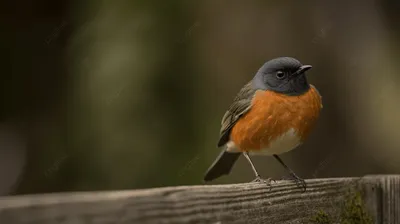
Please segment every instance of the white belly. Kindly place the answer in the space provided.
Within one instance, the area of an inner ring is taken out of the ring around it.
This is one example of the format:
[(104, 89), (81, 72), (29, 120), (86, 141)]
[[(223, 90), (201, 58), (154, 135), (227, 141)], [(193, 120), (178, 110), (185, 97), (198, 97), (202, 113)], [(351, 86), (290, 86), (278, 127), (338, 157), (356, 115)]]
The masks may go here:
[[(301, 144), (301, 140), (298, 136), (294, 129), (290, 129), (289, 131), (276, 138), (276, 139), (270, 142), (269, 146), (264, 148), (260, 150), (249, 150), (249, 154), (252, 155), (271, 155), (276, 154), (278, 155), (289, 151), (295, 148), (299, 145)], [(240, 152), (240, 151), (232, 141), (231, 141), (227, 143), (227, 151), (232, 152)]]

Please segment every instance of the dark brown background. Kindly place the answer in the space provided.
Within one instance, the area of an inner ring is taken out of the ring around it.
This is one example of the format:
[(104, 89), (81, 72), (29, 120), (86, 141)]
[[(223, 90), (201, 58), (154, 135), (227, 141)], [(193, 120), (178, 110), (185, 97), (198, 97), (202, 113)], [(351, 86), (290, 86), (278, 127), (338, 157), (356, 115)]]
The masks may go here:
[[(396, 1), (383, 0), (351, 1), (269, 1), (253, 0), (244, 2), (238, 0), (196, 1), (78, 1), (21, 0), (0, 2), (1, 51), (0, 102), (0, 195), (63, 191), (148, 188), (164, 186), (202, 184), (203, 174), (219, 152), (215, 147), (221, 118), (237, 91), (250, 79), (264, 62), (277, 56), (291, 56), (315, 67), (309, 72), (309, 79), (322, 93), (324, 106), (322, 116), (307, 142), (298, 149), (283, 155), (283, 159), (301, 176), (306, 178), (319, 177), (352, 176), (382, 173), (396, 173), (400, 171), (399, 42), (399, 20), (400, 4)], [(230, 176), (219, 179), (216, 183), (246, 182), (254, 178), (246, 161), (241, 158)], [(262, 175), (279, 178), (286, 173), (273, 158), (257, 157), (255, 162)]]

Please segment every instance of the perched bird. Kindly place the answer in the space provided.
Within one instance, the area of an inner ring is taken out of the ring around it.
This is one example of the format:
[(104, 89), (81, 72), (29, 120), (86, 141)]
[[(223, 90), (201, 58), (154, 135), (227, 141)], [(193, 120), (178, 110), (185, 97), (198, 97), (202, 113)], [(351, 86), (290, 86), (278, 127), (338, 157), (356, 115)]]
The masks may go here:
[(222, 119), (218, 147), (224, 147), (221, 153), (205, 174), (204, 181), (211, 181), (223, 175), (229, 174), (235, 162), (243, 154), (252, 167), (256, 177), (255, 181), (270, 184), (272, 178), (262, 179), (250, 158), (253, 155), (272, 155), (289, 173), (298, 186), (306, 189), (306, 182), (299, 177), (282, 161), (278, 155), (289, 151), (302, 144), (310, 132), (319, 116), (322, 105), (321, 97), (317, 89), (312, 85), (308, 83), (305, 72), (313, 66), (304, 65), (294, 58), (288, 57), (281, 57), (266, 62), (258, 71), (252, 80), (241, 89)]

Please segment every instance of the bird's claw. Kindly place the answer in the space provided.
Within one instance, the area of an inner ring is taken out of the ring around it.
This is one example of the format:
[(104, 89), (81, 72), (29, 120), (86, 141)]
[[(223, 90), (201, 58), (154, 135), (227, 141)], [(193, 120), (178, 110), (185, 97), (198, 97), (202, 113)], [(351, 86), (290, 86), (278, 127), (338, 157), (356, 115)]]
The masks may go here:
[(290, 180), (294, 181), (297, 186), (298, 187), (304, 189), (301, 191), (305, 192), (307, 187), (307, 185), (304, 179), (303, 179), (299, 177), (294, 173), (291, 173), (289, 177), (284, 177), (284, 179), (289, 180)]
[(277, 182), (273, 179), (271, 178), (264, 179), (259, 176), (258, 176), (251, 182), (263, 183), (267, 185), (269, 188), (270, 186), (270, 190), (272, 189), (272, 185), (271, 182), (275, 182), (273, 183)]

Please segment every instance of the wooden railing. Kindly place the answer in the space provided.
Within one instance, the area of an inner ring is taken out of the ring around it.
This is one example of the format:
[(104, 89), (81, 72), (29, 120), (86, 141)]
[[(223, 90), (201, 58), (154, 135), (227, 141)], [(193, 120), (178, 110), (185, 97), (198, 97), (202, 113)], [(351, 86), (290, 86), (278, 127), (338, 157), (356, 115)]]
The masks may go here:
[(273, 224), (290, 223), (309, 223), (328, 224), (333, 223), (358, 224), (371, 223), (394, 224), (400, 223), (400, 176), (392, 175), (377, 175), (358, 178), (343, 178), (313, 179), (307, 180), (307, 191), (303, 192), (290, 181), (277, 181), (271, 189), (260, 183), (254, 183), (222, 185), (186, 186), (138, 190), (102, 192), (59, 193), (55, 194), (13, 196), (0, 198), (0, 224), (62, 224), (78, 224), (89, 223), (98, 224), (137, 223), (141, 224), (174, 223), (212, 223), (216, 224), (235, 223), (244, 223), (248, 224), (257, 223)]

